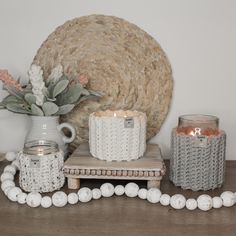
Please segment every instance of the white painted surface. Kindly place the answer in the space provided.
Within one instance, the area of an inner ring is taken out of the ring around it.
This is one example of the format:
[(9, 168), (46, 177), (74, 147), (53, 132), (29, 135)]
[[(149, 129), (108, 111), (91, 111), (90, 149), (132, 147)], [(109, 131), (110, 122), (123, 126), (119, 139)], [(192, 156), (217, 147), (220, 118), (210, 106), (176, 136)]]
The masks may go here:
[(21, 151), (24, 145), (24, 139), (29, 129), (30, 121), (30, 120), (27, 115), (22, 115), (14, 113), (12, 113), (6, 110), (0, 110), (0, 153), (5, 153), (9, 151)]
[[(136, 24), (154, 37), (160, 44), (168, 56), (172, 66), (175, 85), (171, 110), (161, 131), (153, 141), (160, 144), (166, 156), (168, 152), (171, 128), (175, 126), (179, 115), (187, 113), (197, 113), (212, 114), (220, 117), (220, 125), (227, 133), (227, 159), (236, 159), (236, 147), (234, 143), (236, 139), (236, 112), (235, 105), (236, 95), (235, 91), (236, 83), (235, 57), (236, 53), (236, 29), (235, 25), (236, 19), (236, 1), (232, 0), (148, 0), (98, 0), (69, 0), (43, 0), (37, 1), (23, 0), (19, 1), (9, 0), (0, 0), (0, 7), (1, 11), (0, 18), (0, 67), (8, 69), (16, 77), (21, 76), (25, 81), (27, 71), (37, 50), (41, 44), (54, 29), (68, 20), (79, 16), (97, 13), (118, 16)], [(0, 98), (4, 95), (0, 91)]]

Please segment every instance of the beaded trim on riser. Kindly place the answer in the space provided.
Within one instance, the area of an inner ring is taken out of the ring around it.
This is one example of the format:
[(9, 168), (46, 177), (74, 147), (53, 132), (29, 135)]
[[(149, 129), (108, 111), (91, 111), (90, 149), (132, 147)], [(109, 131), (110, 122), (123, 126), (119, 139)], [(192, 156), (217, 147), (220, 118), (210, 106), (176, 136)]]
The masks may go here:
[(65, 174), (70, 175), (97, 176), (110, 176), (125, 177), (129, 176), (130, 177), (155, 177), (164, 176), (166, 171), (165, 168), (159, 171), (146, 171), (122, 170), (104, 170), (86, 169), (76, 169), (64, 168), (63, 171)]

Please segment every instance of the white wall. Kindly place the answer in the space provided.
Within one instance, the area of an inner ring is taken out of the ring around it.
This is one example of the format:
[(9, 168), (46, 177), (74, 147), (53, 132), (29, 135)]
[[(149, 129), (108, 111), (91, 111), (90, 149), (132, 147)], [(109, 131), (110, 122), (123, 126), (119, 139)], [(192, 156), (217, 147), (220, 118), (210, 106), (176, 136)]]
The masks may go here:
[[(154, 37), (160, 44), (168, 56), (172, 66), (175, 86), (171, 110), (161, 131), (154, 140), (159, 142), (167, 155), (170, 141), (170, 129), (175, 126), (179, 115), (189, 113), (199, 113), (214, 114), (220, 118), (220, 125), (227, 133), (227, 159), (236, 159), (236, 111), (235, 107), (236, 95), (235, 89), (236, 85), (236, 57), (236, 1), (232, 0), (119, 0), (66, 0), (22, 0), (18, 1), (10, 0), (0, 0), (0, 68), (6, 68), (15, 76), (20, 76), (24, 78), (33, 58), (41, 44), (54, 29), (68, 20), (79, 16), (97, 13), (118, 16), (136, 24)], [(0, 97), (3, 96), (0, 90)]]

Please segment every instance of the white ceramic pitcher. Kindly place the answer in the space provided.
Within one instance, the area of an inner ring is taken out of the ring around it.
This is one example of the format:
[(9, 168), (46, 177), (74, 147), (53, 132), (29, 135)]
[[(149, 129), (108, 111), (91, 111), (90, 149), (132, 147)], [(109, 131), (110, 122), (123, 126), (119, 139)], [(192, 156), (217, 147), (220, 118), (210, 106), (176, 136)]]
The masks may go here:
[[(25, 143), (30, 141), (39, 140), (48, 140), (55, 141), (64, 152), (66, 152), (67, 145), (66, 144), (70, 143), (75, 139), (76, 135), (76, 131), (74, 127), (71, 124), (67, 123), (63, 123), (59, 124), (59, 116), (30, 116), (31, 118), (31, 125), (28, 133), (25, 140)], [(71, 133), (71, 137), (66, 137), (62, 130), (64, 128), (68, 128)]]

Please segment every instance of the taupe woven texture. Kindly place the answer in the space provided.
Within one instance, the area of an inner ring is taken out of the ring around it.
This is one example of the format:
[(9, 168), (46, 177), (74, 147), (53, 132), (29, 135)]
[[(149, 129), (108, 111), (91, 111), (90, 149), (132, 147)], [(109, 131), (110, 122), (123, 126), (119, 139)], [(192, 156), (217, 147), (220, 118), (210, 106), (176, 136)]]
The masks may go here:
[(43, 68), (46, 78), (53, 67), (60, 63), (62, 64), (66, 75), (76, 78), (80, 75), (88, 76), (90, 81), (88, 87), (93, 90), (102, 92), (106, 95), (99, 101), (86, 101), (69, 114), (63, 117), (63, 120), (73, 123), (77, 129), (77, 137), (73, 144), (75, 148), (80, 143), (88, 140), (88, 120), (89, 114), (95, 111), (108, 109), (115, 110), (121, 109), (128, 110), (138, 110), (147, 113), (147, 139), (149, 139), (157, 134), (161, 126), (167, 115), (171, 101), (173, 84), (171, 66), (164, 52), (156, 41), (148, 34), (135, 25), (124, 20), (113, 16), (95, 15), (90, 15), (71, 20), (56, 29), (46, 40), (41, 46), (36, 55), (33, 62), (40, 65)]
[(62, 169), (64, 164), (64, 154), (61, 150), (59, 152), (51, 154), (38, 157), (39, 162), (35, 167), (34, 165), (33, 158), (35, 161), (35, 156), (25, 154), (22, 152), (19, 153), (18, 158), (20, 165), (20, 172), (19, 181), (21, 188), (27, 192), (33, 192), (31, 191), (42, 192), (51, 192), (59, 189), (64, 185), (65, 179)]
[(207, 141), (206, 146), (202, 147), (196, 147), (196, 137), (189, 135), (177, 134), (175, 128), (172, 132), (171, 146), (170, 173), (170, 180), (177, 186), (179, 186), (184, 189), (190, 189), (194, 191), (203, 190), (208, 190), (217, 188), (222, 186), (224, 180), (225, 170), (225, 158), (226, 136), (224, 132), (217, 136), (211, 136), (207, 137)]

